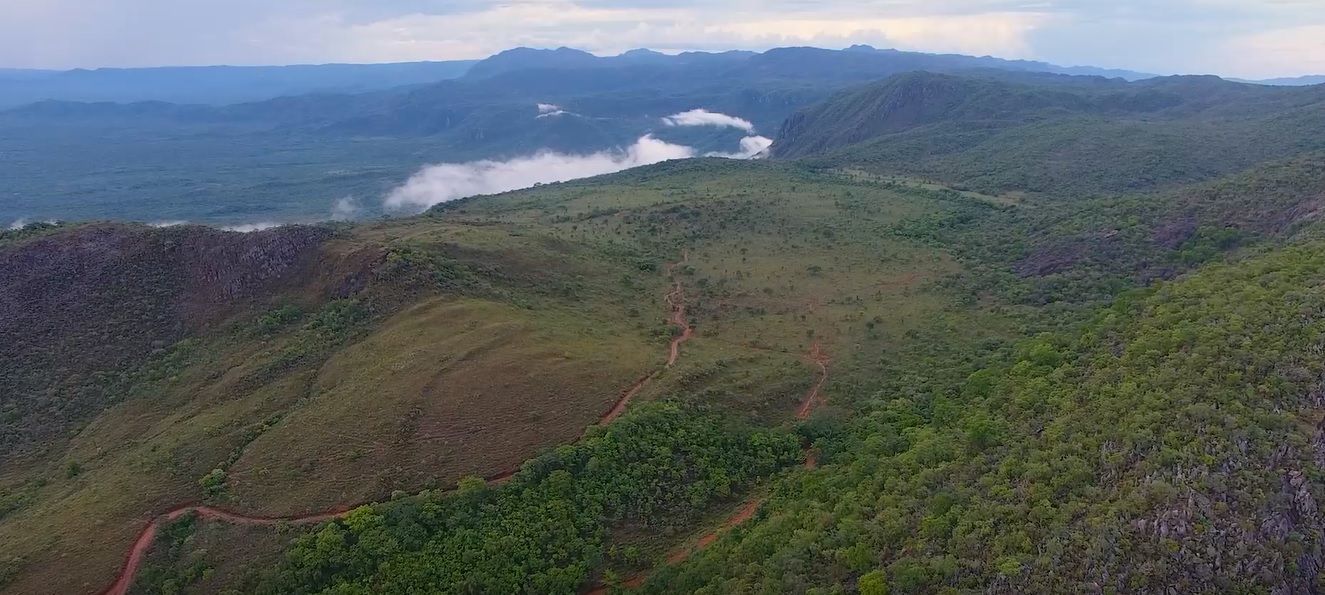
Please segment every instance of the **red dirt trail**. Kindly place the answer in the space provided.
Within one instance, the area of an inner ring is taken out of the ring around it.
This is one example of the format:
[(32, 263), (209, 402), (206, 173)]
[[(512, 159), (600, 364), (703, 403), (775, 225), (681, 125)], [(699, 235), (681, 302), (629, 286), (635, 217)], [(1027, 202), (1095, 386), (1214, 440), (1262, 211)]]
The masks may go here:
[[(724, 533), (752, 518), (764, 502), (764, 498), (758, 497), (747, 502), (729, 517), (717, 528), (701, 536), (691, 545), (683, 545), (673, 550), (666, 558), (666, 565), (675, 565), (685, 561), (693, 554), (709, 546)], [(818, 378), (804, 397), (796, 415), (799, 420), (807, 419), (817, 407), (825, 403), (821, 390), (828, 378), (828, 366), (831, 360), (817, 341), (812, 344), (807, 359), (818, 367)], [(623, 579), (618, 585), (625, 588), (639, 588), (650, 575), (646, 572), (639, 572)], [(818, 467), (818, 453), (808, 447), (805, 451), (804, 468), (813, 470)], [(604, 595), (610, 591), (611, 587), (600, 583), (586, 591), (586, 595)]]
[[(671, 553), (667, 559), (667, 564), (675, 564), (684, 561), (692, 553), (703, 549), (715, 541), (720, 534), (752, 518), (763, 502), (763, 498), (756, 498), (746, 503), (724, 522), (720, 527), (700, 537), (692, 548), (680, 549)], [(806, 419), (820, 405), (824, 402), (821, 392), (822, 387), (828, 379), (828, 364), (830, 360), (816, 341), (812, 346), (808, 357), (819, 369), (818, 378), (804, 398), (801, 406), (797, 412), (797, 419)], [(806, 449), (805, 469), (817, 468), (817, 454), (810, 449)]]
[[(114, 583), (103, 591), (101, 595), (127, 595), (146, 554), (162, 524), (194, 512), (203, 519), (225, 521), (240, 525), (311, 524), (335, 519), (346, 515), (352, 507), (344, 507), (324, 512), (301, 516), (279, 517), (252, 516), (227, 511), (209, 506), (194, 504), (185, 504), (176, 507), (150, 521), (137, 537), (121, 570)], [(669, 322), (682, 331), (670, 341), (669, 355), (664, 368), (646, 375), (627, 388), (609, 410), (600, 417), (597, 426), (607, 425), (622, 415), (631, 401), (645, 386), (665, 369), (673, 366), (679, 358), (681, 345), (693, 337), (693, 329), (687, 320), (684, 289), (680, 281), (673, 278), (673, 287), (664, 297), (670, 311)], [(517, 471), (510, 470), (485, 478), (489, 484), (499, 485), (511, 479)], [(683, 251), (681, 262), (667, 264), (666, 270), (669, 277), (674, 277), (674, 268), (688, 261), (688, 253)]]
[[(651, 381), (665, 369), (674, 366), (679, 357), (681, 345), (693, 337), (694, 331), (687, 318), (684, 289), (679, 280), (674, 280), (673, 289), (664, 297), (670, 312), (668, 322), (682, 331), (671, 340), (669, 347), (669, 356), (663, 369), (657, 370), (641, 378), (623, 392), (621, 396), (607, 412), (601, 416), (598, 425), (608, 425), (624, 413), (632, 399)], [(673, 270), (676, 265), (684, 263), (688, 260), (688, 255), (683, 252), (683, 259), (678, 263), (668, 263), (667, 268), (668, 275), (674, 277)]]
[(808, 359), (819, 368), (819, 376), (815, 383), (807, 394), (796, 414), (797, 419), (802, 420), (807, 419), (819, 405), (823, 404), (821, 389), (828, 377), (827, 367), (831, 360), (822, 350), (819, 342), (817, 340), (812, 344)]
[(295, 524), (309, 524), (333, 519), (343, 515), (348, 511), (327, 512), (301, 517), (291, 517), (287, 518), (250, 516), (236, 514), (208, 506), (196, 505), (184, 505), (176, 508), (152, 520), (144, 529), (134, 543), (124, 567), (114, 584), (103, 592), (107, 595), (125, 595), (131, 586), (136, 573), (162, 524), (179, 518), (190, 513), (195, 513), (201, 518), (227, 521), (238, 525), (272, 525), (283, 522)]
[[(126, 595), (131, 587), (144, 558), (162, 524), (175, 520), (187, 514), (192, 513), (203, 519), (223, 521), (238, 525), (255, 526), (269, 526), (283, 523), (300, 525), (305, 524), (314, 524), (339, 518), (349, 513), (352, 508), (339, 508), (328, 511), (301, 516), (275, 517), (246, 515), (232, 512), (205, 505), (185, 504), (172, 509), (149, 522), (135, 541), (125, 564), (115, 582), (103, 592), (103, 595)], [(491, 484), (498, 485), (509, 481), (517, 471), (511, 470), (487, 477), (486, 481)]]

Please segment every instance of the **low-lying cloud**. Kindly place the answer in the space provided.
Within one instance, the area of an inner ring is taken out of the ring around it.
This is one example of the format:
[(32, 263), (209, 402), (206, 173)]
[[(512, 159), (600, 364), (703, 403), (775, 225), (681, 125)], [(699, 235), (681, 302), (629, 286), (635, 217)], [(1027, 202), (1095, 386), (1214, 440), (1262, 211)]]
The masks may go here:
[(539, 119), (564, 115), (575, 115), (565, 110), (561, 106), (554, 104), (542, 103), (538, 103), (537, 107), (539, 114), (537, 117)]
[(268, 230), (281, 226), (281, 224), (274, 222), (266, 221), (228, 226), (219, 228), (225, 231), (244, 233), (250, 233)]
[(546, 151), (506, 161), (485, 160), (467, 163), (426, 166), (385, 198), (385, 207), (390, 210), (422, 210), (440, 203), (471, 196), (504, 192), (542, 184), (595, 176), (674, 159), (694, 158), (696, 152), (692, 148), (665, 142), (646, 134), (625, 150), (600, 152), (586, 155), (575, 155)]
[(750, 121), (737, 117), (717, 112), (713, 112), (703, 109), (695, 109), (665, 117), (662, 120), (665, 125), (675, 127), (696, 127), (703, 126), (738, 129), (753, 134), (756, 128)]
[(711, 152), (704, 155), (710, 157), (718, 157), (734, 159), (752, 159), (762, 157), (774, 141), (766, 137), (757, 136), (747, 136), (740, 141), (740, 151), (730, 153), (722, 152)]
[(25, 229), (29, 226), (41, 224), (43, 223), (49, 225), (57, 225), (61, 223), (61, 221), (57, 219), (47, 219), (43, 221), (32, 221), (26, 218), (19, 218), (10, 224), (7, 229), (11, 231), (17, 231)]
[(361, 217), (364, 211), (358, 200), (353, 197), (343, 197), (333, 203), (331, 214), (332, 221), (349, 221), (357, 219)]

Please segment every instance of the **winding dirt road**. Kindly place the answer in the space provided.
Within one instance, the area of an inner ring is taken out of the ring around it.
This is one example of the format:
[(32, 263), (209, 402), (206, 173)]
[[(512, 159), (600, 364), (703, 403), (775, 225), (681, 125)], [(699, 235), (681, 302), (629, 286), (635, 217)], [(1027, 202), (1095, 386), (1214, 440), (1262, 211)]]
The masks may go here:
[(817, 407), (823, 404), (823, 398), (821, 392), (822, 387), (828, 379), (828, 372), (827, 367), (831, 360), (823, 351), (819, 342), (815, 341), (811, 347), (808, 359), (819, 368), (818, 379), (804, 398), (796, 416), (799, 420), (807, 419)]
[[(203, 519), (223, 521), (238, 525), (255, 526), (270, 526), (283, 523), (294, 525), (316, 524), (345, 516), (353, 507), (340, 508), (304, 516), (274, 517), (246, 515), (232, 512), (201, 504), (185, 504), (172, 509), (150, 521), (135, 540), (125, 564), (115, 582), (102, 595), (127, 595), (147, 553), (162, 525), (192, 513)], [(484, 478), (490, 484), (499, 485), (508, 481), (515, 475), (516, 470), (509, 470)]]
[[(148, 551), (161, 527), (165, 524), (191, 513), (208, 520), (218, 520), (240, 525), (265, 526), (281, 523), (299, 525), (320, 523), (338, 518), (348, 513), (354, 507), (345, 507), (304, 516), (272, 517), (245, 515), (195, 503), (179, 505), (156, 517), (147, 524), (136, 539), (122, 568), (114, 583), (102, 592), (103, 595), (127, 595)], [(688, 253), (683, 251), (681, 262), (667, 264), (666, 270), (674, 285), (664, 298), (670, 311), (669, 323), (680, 329), (680, 333), (673, 337), (669, 346), (669, 354), (664, 367), (641, 378), (625, 390), (609, 410), (601, 416), (596, 426), (607, 425), (624, 414), (632, 399), (651, 381), (668, 368), (674, 366), (679, 357), (681, 345), (693, 337), (694, 331), (687, 319), (683, 284), (674, 275), (674, 268), (688, 261)], [(518, 470), (508, 470), (486, 478), (487, 483), (500, 485), (511, 479)]]
[[(692, 545), (684, 544), (670, 552), (666, 558), (666, 565), (675, 565), (685, 561), (693, 554), (709, 546), (724, 533), (754, 517), (764, 502), (764, 498), (758, 497), (746, 502), (717, 528), (698, 537)], [(826, 402), (821, 390), (828, 378), (828, 366), (831, 360), (817, 341), (812, 344), (809, 354), (805, 358), (818, 368), (817, 378), (803, 399), (795, 417), (800, 420), (806, 419), (820, 406)], [(647, 579), (650, 572), (639, 572), (623, 579), (618, 585), (628, 588), (639, 588)], [(805, 453), (804, 469), (815, 469), (818, 465), (818, 454), (812, 449), (806, 448)], [(610, 591), (611, 586), (600, 583), (588, 590), (585, 595), (604, 595)]]
[(679, 357), (681, 345), (693, 338), (694, 331), (686, 316), (686, 307), (683, 284), (674, 278), (674, 267), (688, 261), (688, 254), (683, 252), (683, 259), (678, 263), (671, 263), (667, 265), (668, 276), (673, 278), (673, 288), (664, 298), (670, 312), (669, 323), (681, 331), (672, 339), (669, 346), (669, 355), (664, 367), (641, 378), (628, 388), (607, 412), (602, 415), (598, 423), (600, 426), (610, 424), (624, 413), (632, 400), (641, 390), (666, 369), (674, 366)]
[(330, 520), (343, 515), (346, 511), (327, 512), (303, 517), (283, 518), (250, 516), (237, 514), (202, 505), (185, 505), (176, 508), (152, 520), (143, 530), (135, 541), (124, 567), (114, 583), (102, 593), (109, 595), (123, 595), (127, 594), (148, 550), (160, 528), (163, 524), (177, 519), (187, 514), (196, 513), (200, 518), (221, 520), (241, 525), (273, 525), (283, 522), (294, 524), (309, 524)]

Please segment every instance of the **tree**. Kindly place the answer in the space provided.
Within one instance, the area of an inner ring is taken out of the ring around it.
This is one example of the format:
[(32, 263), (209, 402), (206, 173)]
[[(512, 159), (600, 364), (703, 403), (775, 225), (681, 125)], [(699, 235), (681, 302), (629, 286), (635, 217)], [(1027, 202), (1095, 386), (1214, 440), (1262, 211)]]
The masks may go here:
[(863, 575), (858, 579), (857, 584), (858, 591), (862, 595), (887, 595), (889, 590), (886, 577), (883, 571), (877, 569)]

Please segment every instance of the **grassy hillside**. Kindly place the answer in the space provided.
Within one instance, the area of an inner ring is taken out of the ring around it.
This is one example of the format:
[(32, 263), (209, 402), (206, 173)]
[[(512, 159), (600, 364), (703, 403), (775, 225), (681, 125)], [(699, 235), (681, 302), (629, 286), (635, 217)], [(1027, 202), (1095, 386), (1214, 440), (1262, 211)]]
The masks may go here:
[(200, 228), (152, 229), (109, 225), (76, 226), (64, 233), (30, 234), (12, 231), (0, 246), (0, 273), (7, 281), (0, 293), (0, 371), (0, 406), (8, 423), (0, 437), (0, 461), (18, 463), (116, 402), (132, 377), (132, 371), (171, 344), (203, 332), (237, 312), (286, 292), (293, 299), (353, 291), (347, 282), (373, 255), (361, 253), (322, 257), (318, 253), (335, 235), (327, 229), (291, 228), (246, 237)]
[[(942, 199), (834, 178), (814, 179), (796, 170), (717, 161), (672, 164), (606, 179), (454, 204), (429, 216), (344, 229), (317, 251), (316, 261), (333, 261), (341, 254), (379, 254), (351, 277), (360, 280), (353, 294), (284, 291), (138, 356), (144, 362), (108, 406), (68, 425), (70, 437), (4, 476), (6, 510), (0, 525), (10, 591), (91, 590), (107, 583), (145, 520), (179, 502), (200, 501), (251, 514), (284, 515), (331, 509), (389, 497), (394, 492), (453, 486), (462, 477), (500, 475), (548, 448), (577, 440), (637, 379), (662, 365), (671, 332), (664, 295), (679, 280), (696, 337), (685, 345), (680, 359), (636, 396), (638, 402), (667, 398), (687, 419), (703, 411), (717, 422), (776, 428), (792, 418), (816, 375), (806, 356), (816, 344), (844, 368), (851, 366), (853, 344), (891, 345), (947, 302), (925, 288), (958, 265), (915, 240), (885, 237), (890, 225), (947, 207)], [(78, 228), (18, 240), (9, 250), (35, 250), (39, 242), (73, 242)], [(85, 562), (75, 571), (57, 571), (53, 560), (76, 552)], [(718, 492), (716, 500), (729, 501), (763, 470)], [(168, 231), (132, 228), (121, 233), (150, 237)], [(219, 235), (247, 244), (264, 236)], [(678, 534), (641, 547), (665, 548)], [(108, 275), (129, 263), (105, 263)], [(299, 276), (293, 286), (323, 278)], [(710, 508), (692, 502), (696, 516)]]
[[(736, 335), (763, 337), (742, 345), (752, 357), (789, 341), (803, 349), (816, 339), (831, 357), (826, 406), (794, 428), (816, 464), (771, 475), (763, 488), (743, 488), (753, 476), (729, 474), (732, 496), (694, 475), (662, 474), (657, 511), (601, 506), (598, 469), (632, 463), (637, 449), (613, 449), (581, 468), (576, 450), (558, 451), (556, 464), (532, 463), (511, 484), (422, 496), (362, 511), (294, 543), (285, 562), (247, 576), (255, 590), (372, 592), (419, 581), (477, 588), (537, 584), (551, 591), (572, 591), (599, 581), (661, 591), (941, 590), (946, 588), (1012, 591), (1186, 588), (1302, 590), (1314, 584), (1322, 533), (1313, 513), (1320, 489), (1314, 451), (1318, 345), (1323, 336), (1315, 318), (1322, 272), (1314, 215), (1322, 171), (1310, 157), (1170, 194), (1041, 205), (939, 189), (916, 183), (738, 164), (682, 164), (452, 206), (431, 217), (540, 222), (573, 243), (613, 244), (631, 237), (689, 244), (686, 280), (698, 335), (685, 357), (703, 360), (714, 344), (734, 345)], [(777, 401), (741, 399), (769, 381), (714, 391), (747, 370), (722, 364), (676, 385), (668, 397), (684, 420), (716, 406), (749, 422), (777, 425), (777, 415), (757, 413)], [(1117, 239), (1116, 255), (1064, 260), (1049, 268), (1026, 265), (1081, 238)], [(494, 543), (505, 543), (503, 562), (456, 582), (448, 569)], [(668, 431), (666, 451), (695, 456), (688, 432)], [(501, 523), (515, 542), (481, 537), (488, 523)], [(624, 501), (634, 503), (635, 485), (617, 474)], [(679, 509), (667, 494), (682, 487), (693, 496)], [(542, 525), (548, 505), (570, 524)], [(659, 423), (644, 410), (621, 423)], [(1275, 221), (1256, 215), (1261, 210), (1299, 214)], [(767, 208), (742, 209), (751, 193)], [(484, 501), (481, 512), (449, 513)], [(733, 523), (715, 539), (708, 528)], [(762, 230), (779, 241), (760, 244)]]
[[(384, 592), (423, 589), (562, 592), (626, 586), (668, 592), (862, 592), (1148, 590), (1310, 590), (1321, 562), (1319, 419), (1322, 258), (1319, 222), (1325, 166), (1305, 141), (1250, 149), (1189, 177), (1166, 176), (1148, 193), (1083, 192), (1071, 200), (1047, 200), (1020, 183), (956, 190), (860, 154), (798, 163), (689, 159), (588, 180), (448, 203), (417, 217), (330, 228), (295, 227), (254, 234), (107, 224), (30, 228), (0, 235), (0, 313), (4, 464), (0, 469), (0, 590), (16, 593), (92, 592), (110, 586), (144, 525), (184, 503), (209, 505), (161, 523), (132, 586), (135, 592)], [(1245, 110), (1314, 115), (1311, 98), (1203, 81), (1160, 81), (1133, 95), (1114, 93), (1116, 83), (1069, 81), (1005, 94), (1012, 83), (921, 77), (922, 105), (870, 124), (939, 141), (954, 120), (985, 119), (998, 134), (1064, 125), (1063, 112), (1160, 114), (1145, 130), (1202, 121), (1249, 122)], [(861, 117), (911, 101), (900, 87), (892, 100), (859, 95)], [(349, 511), (322, 525), (284, 523), (269, 518)], [(1241, 162), (1281, 153), (1294, 156), (1205, 182)], [(1114, 185), (1120, 161), (1084, 164)], [(1182, 161), (1181, 148), (1160, 151), (1162, 168)], [(1042, 172), (1024, 162), (999, 176)]]

